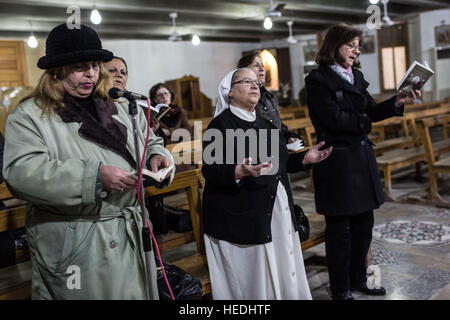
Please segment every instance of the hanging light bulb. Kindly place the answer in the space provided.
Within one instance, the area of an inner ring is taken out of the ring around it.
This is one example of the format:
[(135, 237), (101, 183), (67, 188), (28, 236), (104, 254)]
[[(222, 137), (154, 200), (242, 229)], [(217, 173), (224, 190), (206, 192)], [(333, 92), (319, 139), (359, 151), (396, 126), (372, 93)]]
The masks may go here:
[(378, 4), (379, 0), (369, 0), (370, 3), (376, 5), (374, 4)]
[(33, 33), (33, 31), (27, 41), (27, 45), (31, 48), (36, 48), (38, 46), (38, 42), (36, 38)]
[(266, 17), (264, 21), (264, 25), (263, 23), (265, 29), (268, 30), (270, 30), (272, 28), (273, 24), (270, 18), (271, 17)]
[(193, 35), (192, 39), (192, 43), (194, 46), (198, 46), (199, 45), (201, 41), (198, 35)]
[(100, 24), (102, 19), (102, 18), (97, 8), (96, 9), (95, 5), (91, 13), (90, 18), (91, 22), (95, 24)]

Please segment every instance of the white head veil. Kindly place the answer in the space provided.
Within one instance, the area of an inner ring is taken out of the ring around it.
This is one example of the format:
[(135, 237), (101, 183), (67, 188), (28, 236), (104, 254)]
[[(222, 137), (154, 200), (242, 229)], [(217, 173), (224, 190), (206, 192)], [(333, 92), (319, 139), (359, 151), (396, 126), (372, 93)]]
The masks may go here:
[(235, 72), (239, 70), (240, 69), (234, 69), (234, 70), (228, 73), (222, 80), (218, 87), (219, 95), (216, 105), (214, 117), (218, 116), (221, 112), (228, 108), (229, 108), (229, 99), (228, 95), (231, 88), (231, 84), (232, 78)]

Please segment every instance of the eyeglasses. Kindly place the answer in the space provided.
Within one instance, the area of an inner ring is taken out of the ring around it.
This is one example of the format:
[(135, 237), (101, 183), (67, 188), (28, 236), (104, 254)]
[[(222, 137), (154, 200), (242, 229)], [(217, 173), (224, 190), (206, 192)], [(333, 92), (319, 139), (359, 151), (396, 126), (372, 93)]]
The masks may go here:
[(261, 87), (261, 85), (260, 81), (256, 79), (254, 80), (248, 78), (244, 78), (244, 79), (237, 81), (233, 82), (231, 85), (237, 84), (238, 83), (242, 84), (246, 86), (251, 86), (253, 84), (258, 87)]
[(363, 52), (362, 51), (363, 48), (360, 46), (352, 44), (346, 44), (346, 47), (347, 45), (350, 49), (351, 50), (357, 49), (359, 52)]
[(256, 62), (252, 64), (251, 67), (254, 67), (260, 69), (264, 69), (264, 67), (265, 69), (264, 64), (261, 64)]
[(157, 98), (164, 98), (162, 97), (166, 96), (170, 95), (170, 92), (168, 91), (164, 92), (163, 92), (156, 95)]

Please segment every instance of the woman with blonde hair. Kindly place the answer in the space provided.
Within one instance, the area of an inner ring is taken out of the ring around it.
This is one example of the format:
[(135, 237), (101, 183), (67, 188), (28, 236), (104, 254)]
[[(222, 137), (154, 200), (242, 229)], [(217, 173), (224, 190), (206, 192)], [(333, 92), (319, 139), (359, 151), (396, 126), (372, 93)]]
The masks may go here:
[[(150, 265), (151, 275), (148, 279), (140, 231), (143, 223), (136, 197), (136, 181), (128, 176), (128, 172), (136, 169), (132, 128), (127, 106), (110, 100), (107, 93), (112, 84), (102, 62), (112, 60), (112, 53), (102, 49), (100, 39), (94, 30), (82, 24), (80, 29), (68, 29), (65, 23), (51, 30), (46, 43), (46, 55), (39, 60), (38, 67), (45, 70), (36, 89), (30, 98), (20, 104), (8, 118), (6, 129), (3, 175), (14, 195), (29, 202), (26, 225), (32, 265), (32, 299), (158, 299), (155, 264)], [(173, 160), (170, 154), (162, 147), (162, 141), (151, 133), (145, 161), (153, 171), (170, 165)], [(144, 115), (141, 111), (138, 115), (138, 142), (142, 151), (147, 131), (147, 123)], [(173, 178), (173, 174), (162, 182), (166, 184)]]

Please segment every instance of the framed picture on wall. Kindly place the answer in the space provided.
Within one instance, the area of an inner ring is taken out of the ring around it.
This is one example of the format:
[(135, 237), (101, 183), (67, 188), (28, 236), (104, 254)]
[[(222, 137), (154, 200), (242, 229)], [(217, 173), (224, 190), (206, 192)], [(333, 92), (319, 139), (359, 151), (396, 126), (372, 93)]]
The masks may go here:
[(305, 64), (308, 64), (308, 62), (314, 62), (317, 51), (317, 44), (315, 43), (309, 43), (303, 46), (303, 50), (305, 62)]
[(362, 53), (365, 54), (375, 53), (375, 36), (373, 35), (364, 35), (362, 38)]
[(449, 46), (450, 44), (450, 25), (443, 25), (435, 27), (435, 34), (436, 46), (439, 47)]

